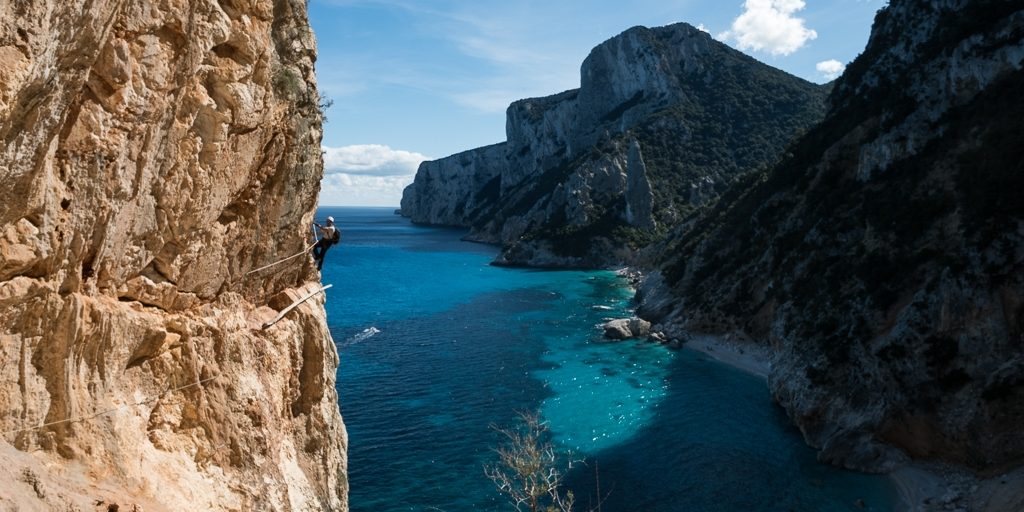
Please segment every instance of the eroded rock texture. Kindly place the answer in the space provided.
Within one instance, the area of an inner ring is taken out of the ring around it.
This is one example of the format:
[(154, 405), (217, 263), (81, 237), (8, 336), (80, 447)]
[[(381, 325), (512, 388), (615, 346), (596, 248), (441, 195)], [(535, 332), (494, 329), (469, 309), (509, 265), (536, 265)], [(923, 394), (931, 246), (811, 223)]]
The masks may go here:
[[(249, 275), (253, 269), (304, 250), (321, 178), (321, 120), (313, 71), (315, 47), (303, 0), (12, 1), (0, 4), (0, 326), (0, 463), (16, 477), (6, 484), (0, 504), (43, 509), (91, 509), (98, 500), (154, 510), (267, 510), (346, 509), (345, 436), (333, 384), (337, 355), (325, 323), (322, 297), (308, 302), (266, 331), (259, 327), (294, 297), (319, 285), (306, 255)], [(17, 430), (68, 419), (90, 418), (28, 430)]]

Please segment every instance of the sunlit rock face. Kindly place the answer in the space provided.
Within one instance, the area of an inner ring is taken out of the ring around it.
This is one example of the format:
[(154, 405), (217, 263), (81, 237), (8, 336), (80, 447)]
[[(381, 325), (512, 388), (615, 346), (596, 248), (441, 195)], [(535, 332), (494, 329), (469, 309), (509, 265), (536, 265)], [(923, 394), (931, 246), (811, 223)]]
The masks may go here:
[(407, 188), (401, 201), (401, 211), (415, 222), (426, 224), (464, 226), (467, 220), (479, 214), (479, 210), (491, 208), (491, 195), (497, 195), (500, 176), (506, 165), (506, 143), (498, 144), (464, 152), (442, 159), (422, 163), (416, 175), (414, 184)]
[(867, 47), (836, 83), (825, 120), (792, 145), (788, 156), (734, 198), (720, 202), (677, 233), (662, 248), (660, 272), (646, 288), (641, 313), (677, 329), (743, 333), (776, 348), (769, 387), (824, 460), (856, 469), (884, 471), (910, 456), (953, 461), (991, 470), (1024, 462), (1024, 216), (1020, 121), (1024, 113), (1024, 10), (1015, 2), (893, 0), (877, 17)]
[[(5, 485), (0, 504), (24, 508), (91, 510), (97, 500), (152, 510), (346, 509), (345, 436), (334, 388), (337, 355), (326, 326), (321, 298), (313, 298), (267, 331), (259, 327), (292, 299), (319, 286), (308, 257), (298, 257), (260, 272), (249, 271), (304, 250), (322, 176), (321, 121), (313, 69), (316, 52), (303, 1), (35, 1), (0, 3), (0, 251), (0, 449)], [(54, 422), (44, 428), (17, 430)]]
[(771, 164), (794, 136), (821, 118), (828, 88), (809, 83), (763, 64), (720, 43), (698, 29), (683, 23), (657, 28), (634, 27), (594, 48), (581, 67), (581, 88), (550, 96), (516, 101), (507, 109), (506, 142), (424, 163), (403, 196), (401, 213), (416, 222), (471, 227), (471, 240), (502, 244), (505, 249), (498, 262), (539, 266), (597, 267), (635, 261), (635, 250), (661, 238), (689, 214), (717, 198), (745, 172)]

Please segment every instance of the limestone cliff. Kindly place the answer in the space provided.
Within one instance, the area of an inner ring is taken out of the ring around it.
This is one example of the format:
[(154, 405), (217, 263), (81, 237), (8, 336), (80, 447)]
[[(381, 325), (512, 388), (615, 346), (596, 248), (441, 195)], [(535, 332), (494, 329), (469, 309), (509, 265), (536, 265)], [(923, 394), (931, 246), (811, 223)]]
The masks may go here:
[(0, 3), (0, 262), (0, 460), (5, 481), (0, 508), (92, 510), (98, 502), (156, 510), (346, 510), (345, 435), (334, 388), (337, 355), (326, 326), (322, 296), (303, 305), (265, 331), (260, 326), (295, 297), (318, 286), (317, 274), (306, 255), (251, 274), (259, 267), (303, 251), (316, 204), (322, 170), (320, 114), (314, 76), (315, 42), (307, 22), (305, 0), (82, 1), (33, 0)]
[(401, 213), (416, 222), (471, 227), (470, 239), (505, 245), (500, 262), (541, 266), (602, 266), (631, 260), (635, 249), (661, 237), (687, 213), (712, 201), (746, 171), (772, 164), (792, 137), (820, 119), (827, 88), (811, 84), (738, 53), (686, 23), (656, 28), (634, 27), (596, 47), (581, 66), (581, 88), (550, 96), (517, 101), (507, 109), (507, 142), (424, 163), (403, 197)]
[(825, 120), (792, 146), (788, 157), (772, 170), (752, 176), (706, 213), (689, 220), (663, 249), (661, 273), (648, 283), (641, 313), (679, 331), (687, 329), (740, 332), (775, 348), (770, 384), (773, 394), (824, 459), (853, 468), (880, 471), (896, 466), (906, 455), (957, 462), (991, 471), (1024, 463), (1024, 215), (1020, 120), (1024, 114), (1024, 10), (1019, 2), (952, 0), (894, 0), (877, 15), (867, 47), (836, 83)]
[(502, 143), (464, 152), (439, 160), (423, 162), (417, 172), (414, 183), (407, 188), (401, 200), (401, 211), (418, 222), (440, 225), (463, 226), (467, 219), (477, 218), (481, 209), (489, 209), (500, 183), (500, 175), (505, 169), (505, 144)]

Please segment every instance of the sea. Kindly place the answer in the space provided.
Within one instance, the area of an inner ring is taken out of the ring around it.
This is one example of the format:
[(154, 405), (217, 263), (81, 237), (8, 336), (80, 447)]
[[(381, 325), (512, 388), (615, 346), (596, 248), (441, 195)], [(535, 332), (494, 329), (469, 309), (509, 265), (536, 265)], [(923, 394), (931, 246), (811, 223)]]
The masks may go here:
[(484, 472), (485, 465), (495, 463), (503, 438), (496, 429), (514, 427), (521, 412), (536, 413), (549, 429), (551, 443), (572, 462), (563, 484), (576, 496), (576, 510), (676, 512), (731, 511), (886, 511), (900, 508), (897, 492), (887, 477), (845, 471), (820, 463), (781, 409), (773, 403), (764, 380), (693, 351), (637, 340), (609, 342), (602, 339), (601, 322), (631, 315), (633, 293), (625, 279), (610, 271), (555, 271), (490, 266), (497, 248), (463, 241), (464, 230), (413, 225), (389, 208), (322, 208), (316, 213), (320, 221), (332, 214), (342, 231), (342, 241), (328, 252), (321, 279), (329, 285), (326, 304), (329, 326), (340, 357), (337, 379), (339, 405), (349, 434), (349, 498), (352, 512), (419, 511), (515, 511)]

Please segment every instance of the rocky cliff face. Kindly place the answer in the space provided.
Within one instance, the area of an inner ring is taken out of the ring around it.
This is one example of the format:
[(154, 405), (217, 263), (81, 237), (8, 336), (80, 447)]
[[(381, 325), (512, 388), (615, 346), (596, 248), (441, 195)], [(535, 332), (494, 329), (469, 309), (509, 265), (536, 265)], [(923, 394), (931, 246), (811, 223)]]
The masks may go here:
[(315, 45), (303, 1), (34, 1), (0, 3), (0, 250), (0, 460), (7, 476), (0, 505), (29, 509), (91, 510), (97, 501), (154, 510), (271, 510), (346, 509), (345, 436), (333, 384), (337, 355), (325, 323), (321, 297), (305, 303), (272, 328), (260, 326), (300, 294), (317, 289), (317, 275), (306, 255), (258, 272), (252, 270), (304, 250), (323, 168), (319, 148), (321, 121), (313, 71)]
[(500, 184), (500, 175), (505, 169), (506, 143), (502, 143), (460, 153), (440, 160), (423, 162), (417, 172), (414, 183), (407, 188), (401, 200), (401, 210), (418, 222), (440, 225), (464, 226), (468, 219), (477, 218), (482, 210), (489, 209), (498, 192), (497, 188)]
[(658, 238), (688, 212), (718, 197), (742, 172), (771, 164), (792, 137), (821, 118), (826, 90), (758, 62), (713, 40), (710, 36), (684, 23), (655, 29), (634, 27), (594, 48), (581, 67), (581, 88), (542, 98), (525, 99), (512, 104), (507, 111), (507, 142), (424, 163), (402, 201), (402, 213), (416, 222), (472, 227), (470, 239), (506, 245), (501, 262), (542, 266), (601, 266), (631, 260), (634, 249)]
[(953, 461), (993, 470), (1024, 463), (1024, 204), (1019, 196), (1024, 187), (1019, 121), (1024, 114), (1024, 12), (1018, 2), (950, 0), (917, 1), (895, 0), (877, 16), (868, 47), (836, 83), (825, 120), (797, 142), (778, 166), (733, 189), (716, 207), (684, 224), (662, 250), (663, 271), (650, 280), (642, 313), (677, 330), (689, 329), (739, 332), (770, 343), (776, 351), (769, 387), (823, 459), (857, 469), (887, 470), (908, 455)]

